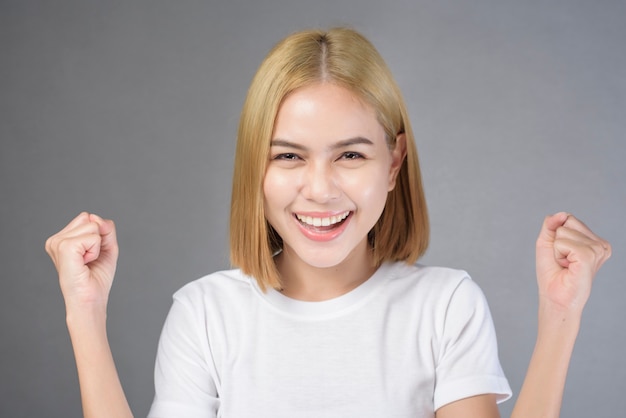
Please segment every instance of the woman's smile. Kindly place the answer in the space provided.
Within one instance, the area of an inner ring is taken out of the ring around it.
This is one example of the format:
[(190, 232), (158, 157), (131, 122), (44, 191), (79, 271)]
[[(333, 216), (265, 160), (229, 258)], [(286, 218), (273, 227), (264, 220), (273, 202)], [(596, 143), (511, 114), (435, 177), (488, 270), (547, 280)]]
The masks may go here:
[(295, 217), (300, 226), (305, 237), (315, 241), (329, 241), (335, 238), (343, 232), (349, 221), (352, 211), (346, 211), (339, 214), (336, 214), (324, 216), (319, 216), (299, 214), (295, 214)]
[(342, 213), (337, 215), (334, 214), (325, 216), (323, 215), (307, 214), (295, 214), (296, 218), (303, 224), (307, 226), (322, 227), (333, 227), (345, 220), (350, 214), (350, 211), (346, 211)]

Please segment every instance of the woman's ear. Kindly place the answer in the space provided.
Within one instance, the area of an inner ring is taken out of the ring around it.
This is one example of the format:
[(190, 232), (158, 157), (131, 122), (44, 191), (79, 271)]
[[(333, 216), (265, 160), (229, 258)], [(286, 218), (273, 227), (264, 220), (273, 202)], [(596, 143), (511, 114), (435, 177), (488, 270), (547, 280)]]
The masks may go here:
[(396, 179), (399, 172), (406, 156), (406, 133), (401, 133), (396, 136), (395, 146), (391, 151), (392, 162), (390, 167), (389, 178), (389, 185), (388, 190), (390, 191), (394, 189), (396, 183)]

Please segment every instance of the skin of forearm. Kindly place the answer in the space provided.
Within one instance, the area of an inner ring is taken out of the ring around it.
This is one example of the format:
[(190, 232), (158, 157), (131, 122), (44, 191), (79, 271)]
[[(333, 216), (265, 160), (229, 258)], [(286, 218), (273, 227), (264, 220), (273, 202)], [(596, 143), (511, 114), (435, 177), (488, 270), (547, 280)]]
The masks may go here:
[(554, 418), (559, 417), (561, 405), (567, 373), (575, 342), (580, 326), (582, 312), (568, 312), (540, 305), (539, 314), (539, 326), (536, 344), (523, 385), (512, 413), (511, 418)]
[(125, 396), (114, 362), (108, 341), (106, 330), (106, 309), (95, 307), (77, 310), (67, 307), (67, 315), (66, 320), (76, 360), (84, 417), (89, 418), (111, 417), (120, 418), (133, 416)]

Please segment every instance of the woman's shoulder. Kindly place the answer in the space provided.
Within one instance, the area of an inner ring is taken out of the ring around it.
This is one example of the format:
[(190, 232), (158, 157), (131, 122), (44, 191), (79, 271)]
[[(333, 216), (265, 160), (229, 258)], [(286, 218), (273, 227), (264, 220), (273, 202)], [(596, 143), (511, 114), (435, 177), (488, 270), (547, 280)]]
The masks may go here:
[(464, 280), (471, 280), (469, 274), (464, 270), (446, 267), (434, 266), (429, 266), (421, 264), (409, 264), (398, 262), (392, 267), (392, 281), (397, 283), (406, 282), (411, 285), (423, 287), (433, 287), (438, 288), (455, 287)]
[(215, 272), (204, 276), (188, 283), (175, 292), (173, 296), (174, 300), (187, 301), (192, 301), (202, 299), (228, 299), (244, 297), (252, 293), (253, 289), (252, 283), (254, 279), (246, 275), (239, 269), (229, 269)]
[(478, 285), (473, 281), (467, 271), (454, 268), (435, 266), (428, 266), (421, 264), (416, 264), (396, 263), (393, 267), (390, 279), (389, 284), (396, 292), (407, 295), (409, 297), (418, 297), (426, 301), (440, 300), (449, 300), (455, 295), (471, 299), (482, 298), (482, 292)]

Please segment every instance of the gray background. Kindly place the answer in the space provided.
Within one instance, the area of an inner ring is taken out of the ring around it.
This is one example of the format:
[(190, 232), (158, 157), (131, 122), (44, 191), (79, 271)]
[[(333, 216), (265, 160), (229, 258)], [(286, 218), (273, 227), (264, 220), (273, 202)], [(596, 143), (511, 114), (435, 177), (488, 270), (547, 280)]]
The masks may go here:
[[(423, 262), (467, 269), (488, 295), (498, 333), (501, 361), (515, 392), (519, 390), (534, 343), (536, 312), (533, 246), (544, 215), (559, 210), (573, 211), (614, 245), (614, 255), (599, 276), (586, 312), (569, 376), (562, 417), (616, 417), (626, 411), (624, 282), (626, 145), (623, 136), (626, 105), (626, 3), (622, 1), (332, 1), (150, 1), (91, 1), (0, 1), (0, 408), (0, 417), (80, 416), (80, 403), (75, 367), (64, 320), (64, 307), (53, 267), (43, 250), (44, 240), (82, 210), (94, 211), (117, 222), (122, 253), (109, 307), (110, 341), (127, 395), (137, 416), (145, 416), (153, 395), (152, 370), (158, 337), (174, 291), (183, 284), (209, 272), (228, 267), (227, 240), (228, 207), (236, 125), (247, 86), (262, 57), (275, 42), (292, 31), (305, 27), (349, 24), (369, 36), (387, 60), (405, 95), (417, 136), (432, 219), (432, 245)], [(508, 416), (514, 402), (509, 400), (500, 410)]]

